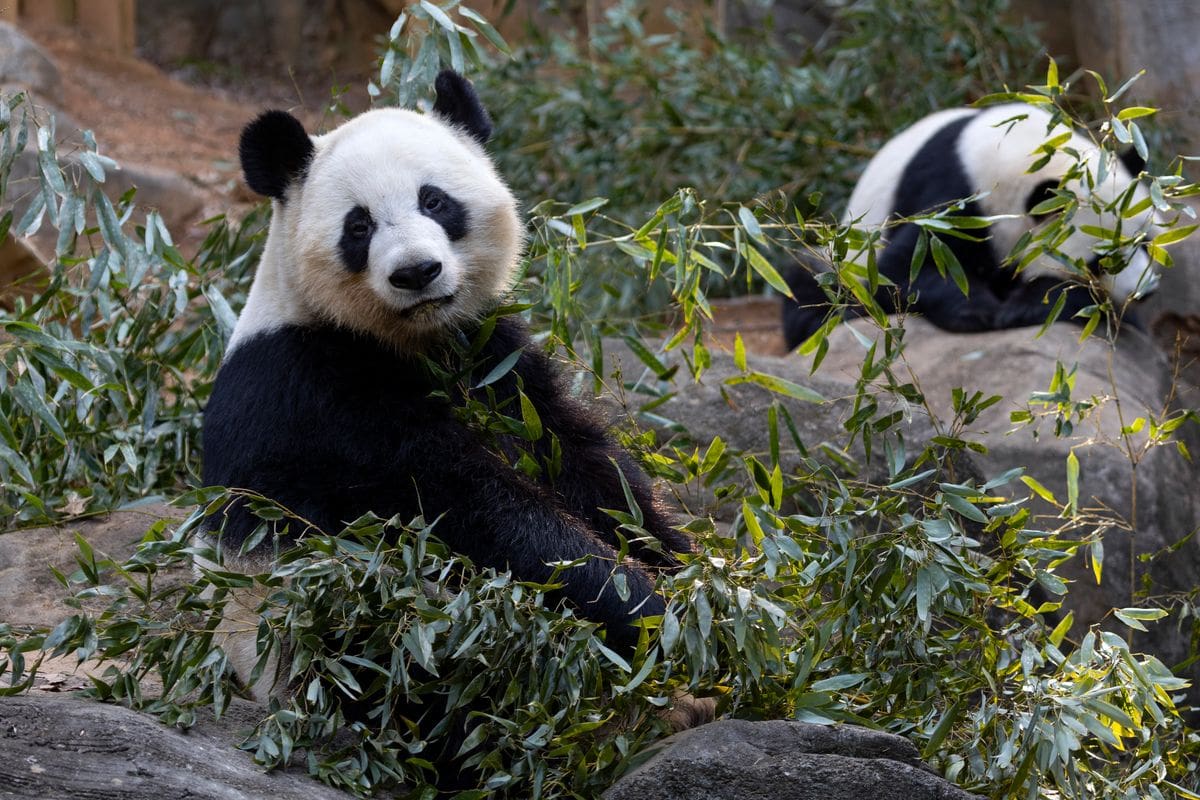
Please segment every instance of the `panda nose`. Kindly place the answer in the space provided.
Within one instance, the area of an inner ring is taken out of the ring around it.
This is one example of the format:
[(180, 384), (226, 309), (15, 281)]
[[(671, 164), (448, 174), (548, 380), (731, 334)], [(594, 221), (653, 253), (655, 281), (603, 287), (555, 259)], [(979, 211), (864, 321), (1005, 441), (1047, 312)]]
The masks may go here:
[(429, 260), (397, 269), (389, 277), (389, 282), (396, 288), (411, 290), (418, 290), (422, 289), (434, 280), (442, 272), (442, 265), (440, 261)]

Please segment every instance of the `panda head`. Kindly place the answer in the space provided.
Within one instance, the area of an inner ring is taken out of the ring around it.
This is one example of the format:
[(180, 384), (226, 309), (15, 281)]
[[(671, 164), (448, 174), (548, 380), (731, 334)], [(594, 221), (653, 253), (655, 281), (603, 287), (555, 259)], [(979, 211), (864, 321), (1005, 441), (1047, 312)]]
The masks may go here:
[(231, 346), (253, 333), (284, 324), (330, 324), (367, 334), (402, 350), (421, 347), (424, 342), (479, 317), (511, 286), (523, 242), (516, 202), (483, 149), (492, 125), (469, 82), (448, 69), (437, 76), (436, 100), (430, 115), (396, 109), (368, 110), (325, 135), (310, 136), (299, 121), (284, 111), (270, 111), (251, 122), (241, 134), (240, 157), (248, 186), (275, 201), (266, 250)]
[[(1118, 158), (1078, 132), (1053, 121), (1048, 111), (1028, 105), (1005, 105), (986, 109), (970, 122), (959, 142), (959, 156), (973, 180), (972, 190), (985, 192), (981, 202), (987, 214), (1006, 214), (1012, 217), (992, 224), (991, 232), (998, 257), (1008, 256), (1023, 234), (1045, 221), (1049, 215), (1030, 214), (1039, 204), (1061, 190), (1075, 195), (1079, 202), (1054, 244), (1057, 251), (1073, 261), (1087, 264), (1117, 304), (1152, 291), (1157, 284), (1156, 267), (1143, 245), (1135, 243), (1114, 252), (1109, 237), (1097, 237), (1092, 230), (1119, 231), (1123, 239), (1138, 242), (1152, 238), (1161, 221), (1150, 203), (1148, 190), (1137, 179), (1144, 164)], [(1042, 276), (1069, 277), (1071, 272), (1052, 256), (1044, 253), (1028, 263), (1023, 274), (1028, 280)], [(1031, 172), (1031, 167), (1040, 157), (1039, 148), (1049, 139), (1066, 136), (1046, 162)], [(1081, 172), (1087, 175), (1064, 180), (1065, 176)], [(1121, 210), (1139, 208), (1136, 214)]]

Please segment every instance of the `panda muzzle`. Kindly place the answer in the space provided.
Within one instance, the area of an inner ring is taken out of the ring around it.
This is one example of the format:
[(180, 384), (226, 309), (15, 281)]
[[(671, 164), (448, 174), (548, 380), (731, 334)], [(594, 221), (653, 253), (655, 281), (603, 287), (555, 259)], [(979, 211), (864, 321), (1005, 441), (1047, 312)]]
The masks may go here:
[(414, 291), (422, 290), (442, 273), (442, 265), (440, 261), (432, 260), (427, 260), (409, 266), (398, 268), (389, 275), (389, 283), (396, 288)]

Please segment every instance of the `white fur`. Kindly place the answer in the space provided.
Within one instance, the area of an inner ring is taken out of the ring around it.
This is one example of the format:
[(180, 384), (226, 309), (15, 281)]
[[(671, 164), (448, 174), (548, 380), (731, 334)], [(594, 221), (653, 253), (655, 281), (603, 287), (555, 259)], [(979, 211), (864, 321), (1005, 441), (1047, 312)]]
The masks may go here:
[[(1026, 199), (1037, 185), (1048, 180), (1057, 181), (1076, 164), (1074, 150), (1095, 179), (1101, 157), (1111, 158), (1105, 182), (1092, 189), (1102, 206), (1122, 194), (1134, 180), (1120, 161), (1104, 153), (1092, 141), (1076, 131), (1036, 173), (1027, 171), (1040, 156), (1036, 151), (1046, 141), (1067, 131), (1061, 124), (1050, 128), (1050, 113), (1039, 107), (1022, 104), (1008, 104), (980, 110), (963, 128), (957, 142), (957, 152), (946, 155), (959, 161), (985, 215), (1015, 215), (991, 225), (992, 247), (999, 260), (1006, 258), (1023, 233), (1033, 227), (1033, 221), (1025, 212)], [(967, 108), (937, 112), (923, 119), (890, 140), (869, 163), (851, 196), (843, 219), (868, 229), (882, 225), (895, 204), (896, 187), (908, 162), (937, 131), (957, 118), (974, 113)], [(1150, 209), (1130, 219), (1121, 220), (1114, 214), (1096, 213), (1088, 199), (1088, 189), (1077, 180), (1067, 185), (1081, 200), (1071, 223), (1075, 231), (1058, 248), (1072, 259), (1090, 260), (1099, 241), (1078, 229), (1085, 225), (1113, 229), (1118, 226), (1127, 237), (1142, 231), (1152, 236), (1157, 220)], [(1140, 249), (1129, 254), (1129, 265), (1117, 275), (1104, 275), (1101, 282), (1117, 303), (1122, 303), (1132, 295), (1149, 293), (1157, 284), (1156, 267)], [(1058, 261), (1041, 255), (1026, 267), (1022, 274), (1028, 278), (1070, 275)], [(1135, 188), (1134, 204), (1147, 196), (1147, 189), (1140, 185)]]
[[(284, 202), (275, 201), (267, 243), (255, 280), (229, 346), (231, 350), (252, 335), (288, 324), (332, 323), (366, 332), (401, 349), (416, 346), (431, 333), (475, 318), (511, 286), (523, 240), (515, 200), (478, 142), (436, 117), (393, 108), (365, 112), (326, 135), (312, 137), (315, 153), (304, 180), (289, 187)], [(357, 205), (367, 208), (376, 224), (365, 271), (353, 274), (343, 266), (338, 246), (346, 213)], [(467, 236), (453, 243), (439, 224), (418, 212), (418, 189), (426, 183), (442, 188), (468, 209)], [(387, 278), (399, 266), (422, 260), (440, 260), (443, 271), (431, 284), (418, 291), (395, 288)], [(404, 314), (422, 301), (452, 295), (455, 299), (447, 305)]]
[(857, 226), (868, 229), (881, 226), (887, 219), (895, 205), (895, 194), (902, 175), (910, 160), (936, 132), (956, 119), (973, 113), (972, 109), (960, 108), (936, 112), (923, 118), (888, 141), (870, 161), (851, 194), (844, 217), (845, 222), (855, 222)]

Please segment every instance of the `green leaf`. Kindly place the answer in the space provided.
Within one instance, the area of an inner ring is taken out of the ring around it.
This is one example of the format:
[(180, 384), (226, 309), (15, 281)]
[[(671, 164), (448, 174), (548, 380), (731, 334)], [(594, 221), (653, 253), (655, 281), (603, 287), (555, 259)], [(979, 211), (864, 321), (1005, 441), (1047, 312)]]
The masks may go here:
[(581, 215), (595, 210), (608, 204), (609, 200), (603, 197), (595, 197), (572, 206), (562, 215), (567, 216)]
[(964, 270), (952, 250), (936, 236), (930, 236), (930, 247), (936, 266), (943, 275), (948, 274), (965, 297), (969, 295), (969, 286)]
[(1161, 247), (1178, 242), (1190, 236), (1200, 225), (1200, 224), (1193, 224), (1191, 225), (1181, 226), (1169, 229), (1158, 235), (1151, 241), (1154, 246)]
[(744, 206), (739, 206), (738, 213), (738, 218), (745, 230), (753, 239), (766, 245), (766, 241), (759, 223), (751, 210)]
[(851, 673), (834, 676), (816, 681), (809, 687), (811, 692), (821, 692), (836, 691), (855, 686), (861, 683), (870, 676), (866, 673)]
[(213, 317), (217, 323), (223, 338), (227, 340), (231, 337), (237, 321), (236, 315), (216, 285), (210, 284), (204, 288), (204, 294), (213, 313)]
[(725, 385), (734, 385), (746, 383), (752, 383), (763, 387), (775, 393), (806, 402), (817, 403), (824, 402), (825, 398), (816, 391), (782, 378), (755, 371), (743, 376), (733, 376), (725, 380)]
[(944, 492), (943, 497), (947, 505), (960, 514), (974, 521), (984, 524), (986, 524), (988, 520), (985, 514), (965, 499), (957, 495)]
[(488, 21), (480, 14), (465, 6), (459, 6), (459, 11), (463, 16), (472, 21), (480, 32), (497, 50), (506, 55), (511, 55), (510, 46)]
[(432, 19), (449, 32), (453, 33), (457, 33), (457, 26), (443, 10), (433, 3), (428, 0), (420, 0), (419, 5)]
[(1141, 623), (1145, 621), (1156, 621), (1167, 616), (1168, 612), (1163, 609), (1122, 608), (1113, 610), (1113, 614), (1126, 625), (1136, 630), (1145, 632), (1149, 630)]
[(67, 437), (61, 423), (55, 416), (45, 398), (33, 388), (31, 384), (24, 381), (19, 381), (9, 389), (20, 405), (43, 422), (53, 437), (61, 444), (66, 444)]
[(542, 437), (543, 431), (543, 426), (537, 411), (532, 402), (523, 391), (519, 391), (519, 396), (523, 423), (525, 430), (525, 437), (530, 441), (536, 441)]
[(1063, 640), (1073, 624), (1074, 620), (1074, 615), (1073, 611), (1069, 611), (1050, 634), (1049, 639), (1055, 646), (1060, 648)]
[(1078, 514), (1079, 479), (1080, 465), (1073, 449), (1068, 453), (1066, 464), (1066, 474), (1068, 498), (1067, 511), (1072, 515)]
[(1028, 475), (1022, 475), (1020, 480), (1024, 483), (1040, 497), (1044, 500), (1056, 506), (1060, 505), (1056, 498), (1047, 488), (1034, 478)]
[(473, 387), (477, 389), (490, 385), (505, 376), (516, 365), (523, 352), (522, 348), (514, 351), (507, 356), (492, 369), (488, 373), (482, 380)]
[(1126, 121), (1155, 114), (1158, 110), (1157, 108), (1140, 106), (1133, 106), (1121, 110), (1116, 117), (1122, 121)]
[(793, 293), (781, 276), (759, 251), (753, 245), (745, 244), (744, 252), (752, 269), (757, 273), (773, 288), (786, 297), (793, 298)]

